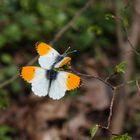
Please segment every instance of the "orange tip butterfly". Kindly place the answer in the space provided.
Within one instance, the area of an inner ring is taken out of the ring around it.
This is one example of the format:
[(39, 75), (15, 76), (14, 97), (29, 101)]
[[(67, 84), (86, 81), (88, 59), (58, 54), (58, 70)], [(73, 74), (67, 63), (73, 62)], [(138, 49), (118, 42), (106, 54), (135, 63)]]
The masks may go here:
[(45, 43), (41, 42), (42, 43), (37, 43), (36, 48), (39, 55), (39, 57), (38, 61), (41, 67), (31, 66), (25, 66), (21, 68), (20, 74), (23, 79), (29, 83), (31, 83), (32, 89), (35, 95), (42, 96), (50, 95), (48, 96), (54, 99), (58, 99), (62, 98), (65, 94), (66, 91), (72, 90), (78, 88), (80, 85), (80, 77), (72, 73), (67, 72), (63, 71), (56, 71), (55, 68), (59, 68), (62, 67), (68, 63), (72, 59), (69, 57), (67, 57), (68, 52), (67, 54), (68, 49), (64, 54), (61, 55), (54, 49), (49, 45)]

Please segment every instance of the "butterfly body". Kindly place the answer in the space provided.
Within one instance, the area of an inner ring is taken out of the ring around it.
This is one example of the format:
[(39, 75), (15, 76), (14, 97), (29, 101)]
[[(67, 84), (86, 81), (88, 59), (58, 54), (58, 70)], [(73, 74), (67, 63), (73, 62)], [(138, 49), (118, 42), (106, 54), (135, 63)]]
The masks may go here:
[(46, 70), (46, 78), (50, 80), (55, 80), (57, 77), (58, 72), (52, 69), (48, 70)]
[(56, 55), (55, 61), (52, 65), (51, 69), (54, 69), (55, 68), (55, 64), (56, 65), (60, 62), (65, 58), (65, 55), (58, 55), (57, 57)]
[(20, 73), (22, 78), (29, 83), (31, 83), (32, 89), (35, 95), (42, 96), (50, 95), (48, 96), (54, 99), (58, 99), (62, 98), (65, 94), (66, 91), (72, 90), (80, 86), (80, 77), (74, 74), (68, 72), (62, 71), (56, 71), (55, 68), (59, 68), (67, 64), (71, 59), (71, 58), (66, 56), (66, 53), (65, 53), (61, 55), (49, 45), (44, 43), (41, 43), (37, 44), (37, 51), (39, 55), (39, 59), (38, 61), (41, 67), (30, 66), (26, 66), (22, 68)]

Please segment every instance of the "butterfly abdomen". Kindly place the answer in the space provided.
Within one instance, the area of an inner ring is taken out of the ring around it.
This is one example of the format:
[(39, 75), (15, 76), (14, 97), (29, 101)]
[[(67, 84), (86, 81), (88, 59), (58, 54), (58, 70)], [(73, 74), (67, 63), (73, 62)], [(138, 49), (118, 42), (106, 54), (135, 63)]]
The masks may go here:
[(51, 80), (55, 80), (57, 78), (58, 72), (54, 70), (50, 69), (52, 70), (48, 70), (47, 69), (46, 74), (47, 79)]

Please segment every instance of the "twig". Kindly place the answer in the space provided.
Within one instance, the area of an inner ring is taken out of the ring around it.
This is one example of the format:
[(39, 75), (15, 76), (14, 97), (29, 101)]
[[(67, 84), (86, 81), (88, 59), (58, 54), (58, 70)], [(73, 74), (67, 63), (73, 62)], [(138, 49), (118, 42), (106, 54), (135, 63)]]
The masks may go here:
[(116, 88), (120, 88), (126, 85), (132, 84), (133, 83), (137, 81), (135, 80), (131, 80), (127, 82), (125, 82), (116, 86)]
[(110, 105), (110, 109), (107, 123), (107, 126), (99, 125), (98, 124), (99, 128), (105, 129), (111, 133), (111, 135), (117, 135), (119, 134), (114, 134), (110, 129), (111, 120), (113, 112), (113, 106), (115, 98), (117, 92), (116, 91), (118, 87), (119, 86), (116, 87), (110, 84), (110, 83), (103, 79), (99, 77), (91, 75), (84, 74), (76, 71), (72, 69), (72, 71), (75, 71), (73, 72), (77, 74), (77, 75), (89, 78), (96, 79), (101, 81), (105, 84), (112, 89), (113, 94)]
[(136, 83), (136, 84), (139, 94), (140, 92), (139, 80), (137, 78)]
[(128, 40), (129, 45), (132, 49), (136, 55), (140, 57), (140, 54), (135, 48), (129, 39), (127, 28), (122, 24), (122, 28), (126, 36), (127, 42)]
[(120, 134), (113, 133), (112, 131), (105, 126), (99, 125), (98, 126), (99, 128), (107, 130), (110, 134), (115, 136), (119, 136)]
[(15, 75), (9, 79), (0, 84), (0, 88), (2, 88), (6, 86), (11, 83), (18, 78), (18, 74)]
[[(63, 34), (64, 36), (64, 34), (67, 30), (71, 28), (71, 27), (74, 23), (75, 19), (79, 16), (90, 6), (93, 1), (94, 0), (91, 0), (87, 1), (87, 2), (80, 10), (76, 12), (74, 16), (61, 30), (56, 34), (54, 38), (50, 43), (52, 45), (58, 41), (59, 38), (60, 40), (60, 36), (61, 38)], [(14, 76), (0, 84), (0, 88), (2, 88), (6, 86), (11, 83), (18, 78), (18, 74), (15, 74)], [(32, 65), (37, 61), (38, 57), (38, 56), (34, 58), (26, 65)]]
[[(117, 31), (119, 46), (120, 46), (124, 43), (123, 40), (123, 38), (120, 30), (121, 28), (122, 26), (122, 29), (126, 36), (126, 39), (129, 44), (129, 45), (134, 52), (134, 53), (140, 57), (140, 54), (135, 48), (131, 42), (129, 38), (128, 31), (123, 22), (123, 21), (122, 17), (119, 17), (118, 15), (116, 16), (111, 17), (115, 19), (117, 23), (120, 22), (120, 24), (117, 24)], [(121, 24), (121, 27), (120, 26)]]
[(100, 81), (101, 81), (108, 86), (113, 90), (114, 90), (114, 86), (110, 84), (110, 83), (99, 77), (91, 75), (81, 73), (76, 71), (77, 70), (72, 69), (73, 72), (78, 75), (81, 76), (92, 79), (96, 79)]
[(117, 72), (113, 72), (110, 76), (106, 77), (105, 81), (107, 81), (108, 83), (108, 81), (116, 76), (117, 76), (118, 73)]
[(113, 110), (113, 106), (115, 98), (117, 92), (116, 91), (117, 88), (114, 87), (113, 94), (110, 105), (110, 110), (108, 119), (107, 128), (108, 130), (110, 127), (111, 121)]

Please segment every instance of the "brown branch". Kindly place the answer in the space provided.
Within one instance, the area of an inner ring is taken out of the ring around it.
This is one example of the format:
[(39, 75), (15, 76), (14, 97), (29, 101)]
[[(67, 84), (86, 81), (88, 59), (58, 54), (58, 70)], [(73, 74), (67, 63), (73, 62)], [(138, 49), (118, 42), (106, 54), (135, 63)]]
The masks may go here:
[(117, 72), (113, 72), (113, 73), (105, 78), (105, 81), (109, 81), (110, 80), (116, 76), (117, 76), (118, 73)]
[(107, 128), (109, 129), (110, 128), (111, 120), (113, 112), (113, 106), (115, 98), (117, 91), (116, 93), (117, 88), (115, 87), (114, 86), (113, 94), (110, 105), (110, 110), (108, 119)]
[(113, 93), (113, 94), (110, 105), (110, 109), (107, 123), (107, 126), (99, 125), (98, 124), (99, 128), (105, 129), (111, 133), (111, 135), (117, 135), (119, 134), (115, 134), (110, 130), (110, 126), (113, 112), (113, 108), (115, 97), (117, 92), (116, 91), (119, 86), (116, 86), (116, 87), (111, 84), (108, 82), (106, 81), (108, 80), (105, 80), (99, 77), (91, 75), (85, 74), (78, 72), (77, 71), (72, 69), (73, 72), (82, 77), (82, 76), (88, 78), (92, 79), (96, 79), (102, 82), (108, 86), (109, 87), (110, 87)]
[(99, 77), (91, 75), (81, 73), (76, 71), (77, 70), (72, 69), (73, 72), (78, 75), (84, 77), (92, 79), (96, 79), (102, 82), (112, 89), (113, 90), (114, 90), (114, 86), (110, 84), (110, 83)]
[(140, 53), (138, 52), (131, 42), (129, 38), (127, 29), (122, 23), (122, 28), (126, 36), (127, 41), (129, 44), (129, 45), (135, 54), (140, 57)]
[[(63, 36), (66, 31), (71, 28), (74, 23), (76, 18), (82, 14), (86, 9), (87, 11), (87, 9), (91, 4), (93, 1), (94, 0), (91, 0), (87, 1), (87, 2), (81, 9), (76, 12), (74, 16), (61, 30), (56, 34), (54, 38), (50, 43), (51, 45), (57, 42), (58, 40), (59, 39)], [(11, 83), (17, 79), (19, 74), (15, 74), (14, 76), (0, 84), (0, 88), (2, 88), (6, 86)], [(37, 55), (35, 58), (34, 58), (30, 61), (29, 62), (27, 65), (32, 65), (37, 61), (38, 57)]]
[(6, 86), (14, 81), (18, 78), (18, 74), (15, 75), (9, 79), (0, 84), (0, 88), (2, 88)]
[(113, 133), (112, 131), (105, 126), (99, 125), (97, 125), (99, 128), (107, 130), (110, 134), (115, 136), (119, 136), (120, 134)]
[(138, 93), (140, 93), (140, 91), (139, 80), (137, 78), (136, 82), (136, 86), (137, 86)]

